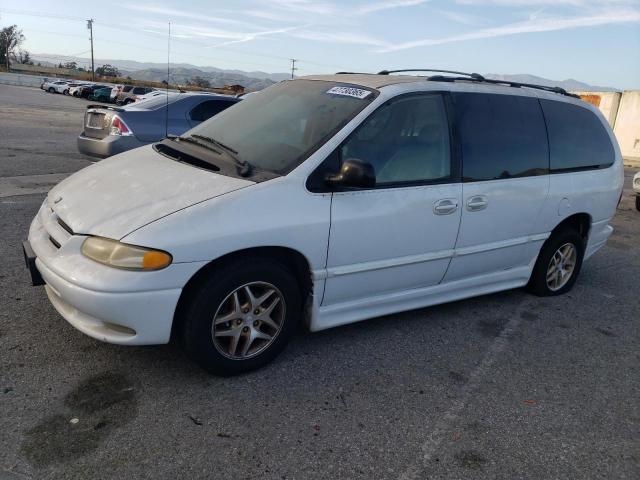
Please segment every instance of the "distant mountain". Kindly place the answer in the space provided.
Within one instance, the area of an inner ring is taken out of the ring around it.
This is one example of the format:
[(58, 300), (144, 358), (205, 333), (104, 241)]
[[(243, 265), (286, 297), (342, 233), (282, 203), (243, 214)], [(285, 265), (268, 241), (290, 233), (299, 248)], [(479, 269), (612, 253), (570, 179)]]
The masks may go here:
[[(270, 73), (259, 71), (226, 70), (211, 66), (198, 66), (186, 63), (171, 63), (171, 83), (185, 84), (189, 80), (196, 76), (207, 79), (212, 86), (219, 87), (230, 84), (240, 84), (248, 90), (260, 90), (274, 83), (290, 78), (290, 73)], [(159, 63), (117, 59), (95, 59), (96, 68), (104, 64), (109, 64), (115, 66), (126, 76), (127, 75), (134, 79), (160, 82), (166, 79), (166, 64)], [(548, 86), (558, 86), (569, 91), (618, 91), (618, 88), (594, 86), (572, 79), (557, 81), (527, 74), (490, 74), (484, 74), (487, 78), (537, 84)], [(87, 59), (83, 57), (63, 57), (58, 55), (40, 54), (32, 54), (33, 61), (52, 66), (61, 61), (74, 61), (86, 67)]]
[(557, 86), (569, 91), (619, 91), (618, 89), (611, 87), (594, 86), (572, 79), (568, 79), (559, 81), (551, 80), (545, 78), (527, 74), (514, 74), (510, 75), (506, 74), (495, 74), (489, 73), (484, 76), (491, 79), (511, 81), (523, 83), (528, 83), (537, 84), (545, 86)]
[[(195, 76), (207, 79), (214, 86), (220, 87), (229, 84), (239, 84), (250, 90), (258, 90), (285, 79), (290, 78), (290, 73), (270, 73), (259, 71), (246, 72), (239, 70), (226, 70), (210, 66), (197, 66), (186, 63), (170, 63), (171, 82), (183, 84), (188, 80)], [(166, 79), (167, 67), (165, 63), (141, 62), (131, 60), (113, 59), (94, 59), (96, 68), (104, 64), (109, 64), (118, 68), (123, 74), (138, 80), (161, 81)], [(81, 57), (44, 54), (32, 54), (33, 60), (47, 66), (53, 66), (60, 62), (76, 62), (82, 66), (86, 66), (87, 58)]]

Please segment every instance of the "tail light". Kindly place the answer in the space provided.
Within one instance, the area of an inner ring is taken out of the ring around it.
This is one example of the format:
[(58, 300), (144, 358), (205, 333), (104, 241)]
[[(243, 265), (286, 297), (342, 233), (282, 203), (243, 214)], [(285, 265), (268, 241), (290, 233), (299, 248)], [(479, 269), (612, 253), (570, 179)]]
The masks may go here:
[(112, 120), (110, 130), (110, 135), (121, 136), (129, 136), (133, 135), (132, 131), (120, 117), (116, 115)]

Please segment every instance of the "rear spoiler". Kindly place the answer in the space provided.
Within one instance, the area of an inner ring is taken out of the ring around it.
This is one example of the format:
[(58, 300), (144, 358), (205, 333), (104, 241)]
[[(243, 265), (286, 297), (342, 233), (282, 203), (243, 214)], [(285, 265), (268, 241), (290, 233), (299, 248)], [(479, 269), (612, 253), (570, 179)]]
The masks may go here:
[(126, 111), (123, 108), (110, 106), (106, 105), (101, 105), (95, 104), (97, 105), (87, 105), (87, 109), (92, 109), (98, 108), (110, 110), (118, 112), (121, 112)]

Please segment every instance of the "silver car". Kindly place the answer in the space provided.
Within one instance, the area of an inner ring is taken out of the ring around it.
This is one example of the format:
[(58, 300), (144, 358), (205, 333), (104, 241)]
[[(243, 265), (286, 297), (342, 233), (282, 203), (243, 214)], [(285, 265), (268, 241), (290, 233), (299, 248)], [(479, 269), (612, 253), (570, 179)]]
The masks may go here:
[(84, 129), (77, 139), (78, 150), (84, 154), (99, 158), (103, 158), (161, 140), (168, 135), (180, 135), (241, 100), (231, 96), (203, 93), (169, 93), (123, 107), (116, 107), (101, 105), (89, 105), (84, 115)]

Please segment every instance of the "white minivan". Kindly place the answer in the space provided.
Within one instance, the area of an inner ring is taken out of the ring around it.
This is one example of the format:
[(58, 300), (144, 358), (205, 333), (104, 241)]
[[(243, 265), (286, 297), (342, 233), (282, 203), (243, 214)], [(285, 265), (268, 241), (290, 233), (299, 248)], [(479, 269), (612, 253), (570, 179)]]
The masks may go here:
[(392, 313), (525, 286), (538, 295), (559, 295), (573, 288), (583, 261), (603, 246), (613, 230), (609, 224), (621, 196), (624, 175), (620, 151), (610, 127), (597, 109), (560, 89), (487, 80), (478, 75), (411, 76), (382, 74), (342, 74), (308, 77), (282, 82), (253, 95), (182, 135), (111, 157), (77, 172), (52, 189), (33, 221), (23, 250), (35, 284), (43, 284), (55, 309), (78, 330), (101, 341), (127, 345), (162, 344), (178, 337), (192, 357), (211, 373), (232, 374), (257, 368), (277, 356), (300, 324), (315, 331)]

